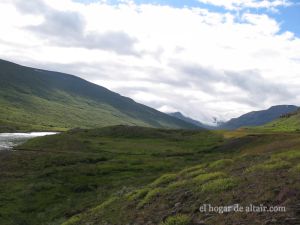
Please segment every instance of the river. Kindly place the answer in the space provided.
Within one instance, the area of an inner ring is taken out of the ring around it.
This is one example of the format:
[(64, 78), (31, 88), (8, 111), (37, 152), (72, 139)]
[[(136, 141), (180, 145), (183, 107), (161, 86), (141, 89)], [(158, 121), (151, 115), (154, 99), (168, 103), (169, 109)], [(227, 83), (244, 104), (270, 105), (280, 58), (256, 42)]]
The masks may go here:
[(30, 139), (37, 137), (57, 134), (54, 132), (32, 132), (30, 133), (0, 133), (0, 150), (9, 150), (13, 149), (13, 147), (23, 143)]

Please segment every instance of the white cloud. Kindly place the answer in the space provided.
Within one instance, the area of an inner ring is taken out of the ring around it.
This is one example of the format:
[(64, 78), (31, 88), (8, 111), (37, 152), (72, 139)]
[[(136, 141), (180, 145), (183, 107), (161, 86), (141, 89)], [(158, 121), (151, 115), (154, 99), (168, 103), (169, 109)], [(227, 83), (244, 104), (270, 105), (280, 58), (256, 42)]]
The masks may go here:
[(278, 7), (282, 7), (283, 6), (285, 7), (290, 6), (294, 3), (288, 0), (198, 0), (199, 2), (207, 4), (211, 4), (217, 6), (223, 7), (229, 10), (239, 10), (247, 8), (253, 8), (257, 9), (262, 8), (267, 9), (274, 10)]
[[(215, 13), (199, 8), (178, 8), (149, 4), (137, 5), (131, 2), (109, 5), (102, 2), (86, 4), (76, 3), (70, 0), (36, 0), (36, 4), (18, 0), (0, 1), (0, 57), (28, 65), (75, 74), (127, 96), (131, 97), (140, 102), (164, 111), (178, 110), (189, 116), (205, 121), (211, 121), (214, 116), (224, 119), (228, 119), (246, 112), (263, 108), (276, 104), (298, 104), (300, 99), (298, 88), (300, 84), (300, 40), (290, 32), (279, 33), (281, 25), (267, 15), (258, 15), (244, 12), (237, 21), (235, 13)], [(248, 6), (259, 1), (238, 1)], [(284, 1), (272, 1), (272, 8)], [(229, 1), (234, 6), (237, 1)]]

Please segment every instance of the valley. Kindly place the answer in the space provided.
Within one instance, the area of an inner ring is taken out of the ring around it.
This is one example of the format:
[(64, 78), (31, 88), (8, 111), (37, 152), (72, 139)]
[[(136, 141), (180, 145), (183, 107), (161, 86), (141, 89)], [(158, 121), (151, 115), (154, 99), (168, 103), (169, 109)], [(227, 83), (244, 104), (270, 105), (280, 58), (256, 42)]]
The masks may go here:
[(300, 0), (172, 0), (0, 0), (0, 225), (300, 225)]
[[(0, 223), (9, 225), (18, 224), (62, 224), (66, 225), (105, 224), (119, 225), (124, 224), (162, 224), (167, 218), (180, 221), (180, 216), (186, 218), (186, 225), (195, 224), (201, 220), (205, 224), (234, 224), (242, 221), (246, 224), (263, 224), (269, 221), (278, 221), (274, 224), (296, 224), (299, 218), (300, 180), (299, 173), (300, 153), (300, 136), (293, 132), (252, 132), (245, 130), (227, 132), (207, 131), (170, 130), (124, 126), (115, 126), (98, 129), (76, 129), (56, 135), (35, 138), (15, 148), (16, 151), (8, 151), (0, 154), (1, 160), (1, 212)], [(197, 210), (202, 204), (223, 205), (238, 204), (245, 205), (249, 204), (286, 207), (286, 212), (272, 214), (268, 213), (258, 214), (234, 213), (210, 215), (202, 214)]]
[[(0, 106), (0, 224), (7, 225), (146, 225), (225, 225), (242, 224), (249, 225), (274, 224), (299, 225), (300, 179), (299, 175), (300, 151), (300, 124), (298, 107), (291, 105), (278, 105), (265, 110), (251, 112), (216, 126), (209, 126), (188, 117), (180, 113), (166, 114), (134, 101), (104, 88), (71, 75), (26, 67), (0, 60)], [(225, 213), (203, 212), (199, 210), (202, 205), (210, 205), (218, 208), (223, 207), (246, 206), (278, 207), (285, 210), (276, 213), (262, 212), (229, 212)]]

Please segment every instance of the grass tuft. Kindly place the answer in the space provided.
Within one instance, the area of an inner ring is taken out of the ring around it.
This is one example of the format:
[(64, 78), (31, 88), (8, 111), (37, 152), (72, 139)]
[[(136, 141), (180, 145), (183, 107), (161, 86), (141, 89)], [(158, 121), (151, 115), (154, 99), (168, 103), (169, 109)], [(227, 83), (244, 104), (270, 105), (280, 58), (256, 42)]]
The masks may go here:
[(187, 180), (179, 180), (181, 181), (177, 181), (170, 184), (170, 185), (166, 187), (165, 191), (168, 192), (178, 189), (182, 188), (187, 187), (189, 183), (188, 182)]
[(61, 224), (63, 225), (74, 225), (79, 223), (81, 219), (79, 216), (74, 216), (72, 217), (65, 222)]
[(213, 173), (202, 174), (194, 178), (193, 181), (199, 184), (201, 184), (211, 180), (219, 178), (223, 178), (227, 176), (225, 173), (221, 172), (211, 172)]
[(211, 163), (209, 166), (210, 169), (222, 169), (227, 167), (233, 164), (234, 161), (231, 159), (222, 159)]
[(292, 164), (288, 162), (283, 160), (277, 159), (276, 160), (272, 159), (270, 160), (260, 164), (255, 165), (247, 169), (246, 172), (266, 171), (272, 171), (280, 169), (285, 169), (290, 167), (291, 165)]
[(158, 197), (160, 193), (161, 193), (163, 189), (161, 188), (156, 188), (148, 192), (146, 196), (144, 198), (138, 205), (137, 207), (140, 208), (144, 207), (146, 205), (151, 203), (151, 201), (152, 201), (157, 197)]
[(177, 175), (175, 174), (167, 174), (163, 175), (150, 184), (150, 187), (156, 187), (165, 186), (169, 184), (171, 182), (176, 180), (177, 179)]
[(180, 214), (175, 216), (169, 217), (168, 217), (166, 221), (160, 224), (161, 225), (187, 225), (189, 224), (191, 220), (189, 216), (186, 215), (182, 215)]
[(201, 190), (204, 192), (219, 192), (232, 189), (233, 188), (237, 186), (238, 184), (237, 180), (233, 178), (221, 178), (219, 179), (213, 180), (209, 182), (202, 185)]
[(132, 201), (140, 199), (145, 197), (148, 193), (150, 189), (148, 188), (142, 188), (144, 189), (140, 189), (135, 191), (134, 192), (127, 195), (128, 199), (128, 200)]
[(185, 175), (189, 173), (197, 170), (202, 169), (205, 167), (203, 166), (205, 165), (202, 164), (198, 165), (184, 169), (180, 172), (180, 175)]

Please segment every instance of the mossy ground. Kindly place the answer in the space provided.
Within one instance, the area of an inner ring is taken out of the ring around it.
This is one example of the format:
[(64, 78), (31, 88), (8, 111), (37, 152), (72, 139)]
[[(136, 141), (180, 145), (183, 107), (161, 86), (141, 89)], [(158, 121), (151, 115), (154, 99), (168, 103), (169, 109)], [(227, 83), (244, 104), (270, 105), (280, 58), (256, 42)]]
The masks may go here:
[[(10, 225), (21, 224), (55, 224), (74, 225), (99, 224), (120, 225), (135, 224), (139, 225), (178, 224), (192, 224), (202, 220), (209, 225), (222, 224), (229, 225), (242, 223), (248, 225), (264, 224), (272, 220), (282, 224), (293, 224), (284, 220), (288, 218), (297, 218), (297, 209), (291, 207), (299, 203), (300, 196), (299, 163), (300, 137), (298, 133), (253, 133), (243, 130), (227, 133), (220, 132), (171, 130), (119, 126), (92, 130), (74, 130), (58, 135), (33, 139), (19, 147), (17, 151), (1, 153), (0, 188), (0, 224)], [(207, 215), (198, 211), (199, 207), (204, 204), (219, 206), (233, 205), (237, 203), (244, 205), (282, 205), (288, 208), (287, 212), (274, 214), (267, 213), (255, 214), (232, 213)]]
[[(168, 130), (134, 127), (119, 126), (92, 130), (84, 130), (78, 129), (57, 135), (33, 139), (18, 147), (19, 151), (0, 152), (1, 167), (0, 172), (0, 224), (10, 225), (23, 224), (33, 225), (48, 224), (60, 224), (71, 217), (94, 207), (99, 211), (106, 207), (104, 203), (112, 197), (121, 196), (137, 188), (152, 182), (153, 190), (156, 186), (167, 185), (172, 181), (172, 173), (184, 168), (189, 165), (191, 166), (216, 156), (206, 152), (210, 149), (222, 143), (223, 139), (220, 135), (205, 131)], [(170, 173), (159, 180), (155, 179), (166, 173)], [(149, 193), (148, 200), (153, 199)]]
[[(162, 175), (153, 182), (139, 189), (134, 190), (128, 194), (121, 196), (110, 205), (95, 214), (89, 210), (79, 215), (81, 219), (72, 224), (110, 224), (114, 225), (125, 224), (149, 224), (153, 225), (162, 224), (195, 224), (199, 222), (210, 225), (220, 224), (224, 225), (241, 224), (258, 225), (265, 224), (271, 221), (275, 224), (297, 224), (299, 209), (295, 209), (295, 205), (299, 204), (300, 196), (300, 187), (299, 166), (300, 136), (291, 133), (269, 134), (264, 133), (260, 135), (244, 135), (238, 137), (238, 143), (230, 139), (221, 146), (214, 149), (216, 156), (194, 166), (186, 168), (175, 173)], [(211, 214), (202, 213), (198, 210), (201, 205), (208, 204), (215, 206), (229, 206), (237, 203), (246, 206), (251, 204), (258, 205), (263, 204), (267, 206), (285, 206), (288, 211), (277, 213), (239, 213)], [(122, 214), (116, 214), (113, 210), (122, 207)], [(186, 218), (183, 222), (179, 219), (182, 215)], [(222, 149), (222, 156), (216, 153)], [(294, 217), (294, 222), (288, 220)]]

